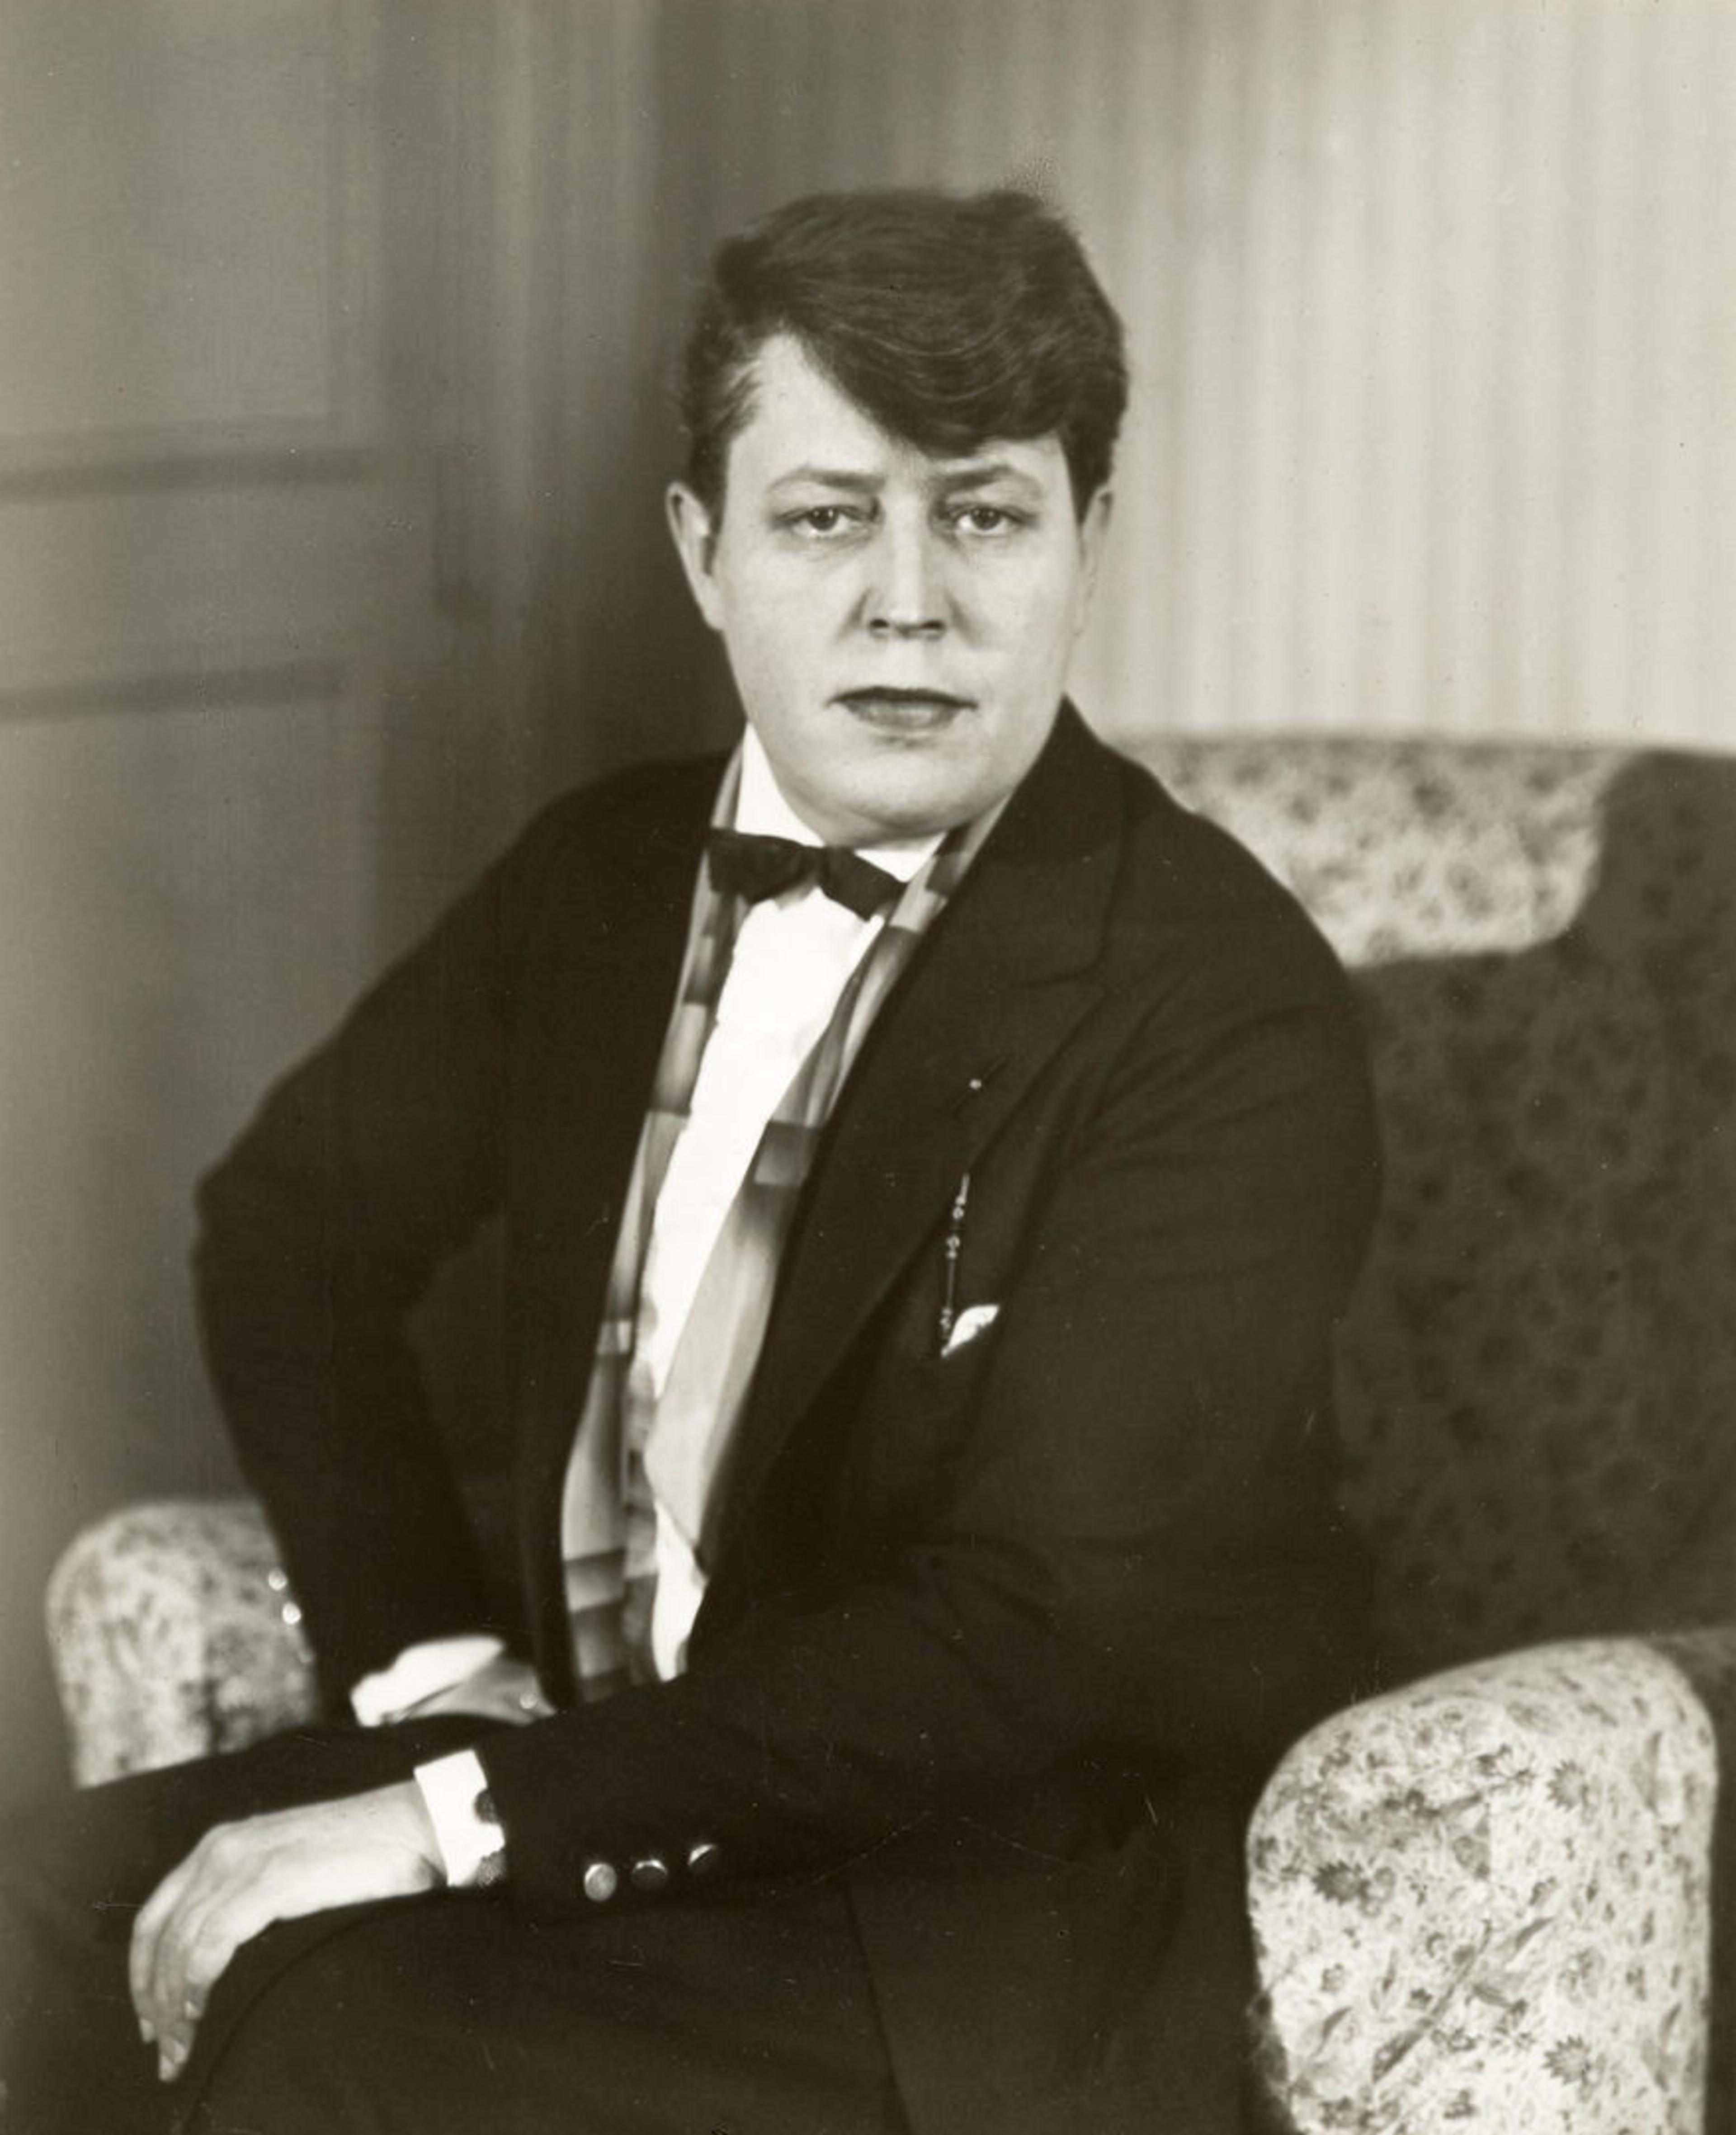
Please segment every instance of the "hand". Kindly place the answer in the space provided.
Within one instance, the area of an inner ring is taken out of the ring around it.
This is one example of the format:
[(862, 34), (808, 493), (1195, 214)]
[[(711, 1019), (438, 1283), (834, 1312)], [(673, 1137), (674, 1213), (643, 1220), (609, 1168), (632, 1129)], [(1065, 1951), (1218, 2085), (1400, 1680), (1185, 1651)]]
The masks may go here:
[(409, 1780), (363, 1794), (214, 1827), (154, 1891), (134, 1922), (129, 1958), (129, 1988), (144, 2041), (158, 2046), (159, 2077), (171, 2080), (184, 2066), (210, 1991), (238, 1947), (274, 1922), (366, 1900), (414, 1895), (440, 1886), (444, 1880), (435, 1837), (417, 1786)]
[(455, 1683), (421, 1700), (394, 1716), (400, 1719), (446, 1714), (471, 1715), (517, 1726), (549, 1716), (554, 1709), (541, 1691), (535, 1670), (526, 1662), (500, 1654)]

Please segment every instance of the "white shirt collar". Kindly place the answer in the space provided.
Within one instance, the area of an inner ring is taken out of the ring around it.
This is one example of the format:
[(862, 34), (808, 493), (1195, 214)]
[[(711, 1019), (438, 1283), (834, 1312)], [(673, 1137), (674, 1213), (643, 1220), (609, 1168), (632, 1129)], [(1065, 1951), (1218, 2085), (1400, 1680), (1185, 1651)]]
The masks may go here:
[[(741, 748), (739, 782), (735, 812), (735, 828), (746, 833), (780, 837), (814, 846), (824, 842), (788, 804), (778, 785), (763, 744), (750, 724), (744, 729)], [(864, 845), (854, 849), (902, 882), (909, 882), (938, 849), (945, 833), (938, 832), (916, 838)]]

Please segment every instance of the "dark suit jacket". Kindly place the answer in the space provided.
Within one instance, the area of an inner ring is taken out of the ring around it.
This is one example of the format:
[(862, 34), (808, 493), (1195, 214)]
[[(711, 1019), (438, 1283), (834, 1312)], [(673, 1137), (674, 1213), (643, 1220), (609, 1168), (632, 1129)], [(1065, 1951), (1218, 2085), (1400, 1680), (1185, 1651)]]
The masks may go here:
[[(582, 1913), (582, 1864), (715, 1841), (743, 1891), (793, 1870), (846, 1876), (907, 2108), (921, 2135), (1143, 2126), (1186, 2047), (1227, 2086), (1238, 1968), (1233, 1811), (1290, 1738), (1359, 1687), (1361, 1570), (1332, 1507), (1330, 1340), (1365, 1244), (1378, 1171), (1362, 1043), (1341, 971), (1300, 911), (1241, 849), (1094, 741), (1069, 709), (871, 1032), (822, 1141), (796, 1222), (759, 1366), (709, 1541), (711, 1581), (683, 1678), (492, 1739), (482, 1751), (507, 1836), (512, 1899), (533, 1916)], [(634, 772), (557, 803), (268, 1104), (201, 1192), (201, 1295), (211, 1361), (243, 1460), (275, 1521), (328, 1682), (337, 1692), (405, 1645), (483, 1621), (483, 1586), (406, 1347), (403, 1319), (445, 1256), (502, 1208), (524, 1595), (546, 1682), (570, 1697), (557, 1532), (561, 1474), (583, 1396), (621, 1202), (676, 982), (692, 882), (720, 766), (703, 762)], [(1001, 1305), (990, 1332), (943, 1358), (935, 1339), (947, 1208), (972, 1173), (958, 1301)], [(1186, 1941), (1216, 1909), (1224, 1969)]]

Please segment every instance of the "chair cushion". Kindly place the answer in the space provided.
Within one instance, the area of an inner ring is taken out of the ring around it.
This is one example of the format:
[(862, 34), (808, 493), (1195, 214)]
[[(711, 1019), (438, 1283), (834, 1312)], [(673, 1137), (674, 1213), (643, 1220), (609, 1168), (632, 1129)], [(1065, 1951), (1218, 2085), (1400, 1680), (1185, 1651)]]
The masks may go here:
[(1700, 2135), (1704, 2078), (1710, 1834), (1719, 1768), (1711, 1722), (1695, 1689), (1673, 1662), (1637, 1640), (1548, 1646), (1464, 1668), (1336, 1714), (1292, 1750), (1263, 1798), (1249, 1836), (1249, 1894), (1264, 1988), (1267, 2075), (1299, 2135), (1477, 2127), (1519, 2135)]

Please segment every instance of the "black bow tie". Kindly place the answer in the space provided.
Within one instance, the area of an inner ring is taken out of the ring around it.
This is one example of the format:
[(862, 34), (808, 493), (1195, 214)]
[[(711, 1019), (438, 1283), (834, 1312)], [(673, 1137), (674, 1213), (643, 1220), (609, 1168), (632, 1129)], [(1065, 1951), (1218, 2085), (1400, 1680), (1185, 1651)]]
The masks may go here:
[(738, 894), (752, 904), (807, 882), (817, 882), (825, 894), (865, 919), (871, 917), (900, 894), (902, 886), (895, 876), (846, 848), (812, 845), (775, 836), (714, 828), (708, 835), (706, 854), (710, 883), (720, 894)]

